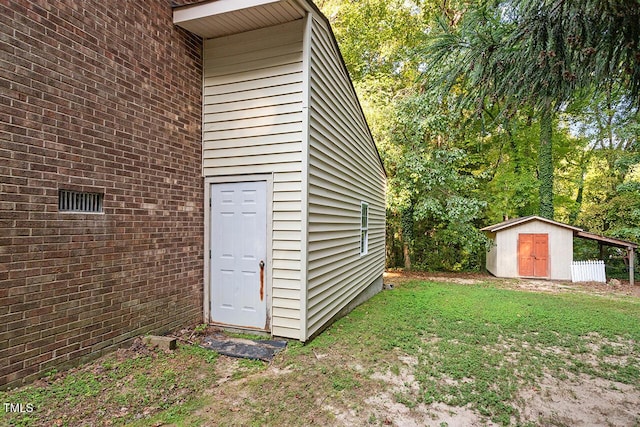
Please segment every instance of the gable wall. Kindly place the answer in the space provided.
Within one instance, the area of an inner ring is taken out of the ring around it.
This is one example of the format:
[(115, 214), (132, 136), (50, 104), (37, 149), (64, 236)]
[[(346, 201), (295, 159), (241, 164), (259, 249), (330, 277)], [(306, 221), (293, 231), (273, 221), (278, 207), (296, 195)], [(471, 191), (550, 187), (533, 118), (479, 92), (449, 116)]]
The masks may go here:
[(272, 333), (279, 336), (299, 338), (300, 313), (302, 217), (302, 128), (303, 56), (302, 52), (303, 20), (290, 23), (204, 41), (203, 172), (206, 177), (260, 174), (264, 173), (273, 174), (273, 236), (269, 236), (273, 243), (272, 262)]
[[(112, 2), (63, 0), (30, 2), (9, 0), (0, 2), (0, 119), (2, 126), (0, 149), (0, 386), (13, 385), (83, 358), (93, 357), (127, 343), (133, 337), (151, 332), (160, 333), (189, 323), (202, 322), (203, 214), (201, 166), (201, 39), (173, 26), (170, 0), (142, 0), (115, 7)], [(104, 193), (104, 214), (58, 213), (58, 189)]]
[[(332, 41), (330, 31), (325, 24), (314, 19), (312, 24), (310, 62), (309, 152), (308, 241), (307, 337), (320, 329), (351, 301), (382, 275), (384, 270), (385, 216), (385, 176), (352, 87)], [(369, 254), (360, 257), (360, 217), (361, 201), (369, 203)]]

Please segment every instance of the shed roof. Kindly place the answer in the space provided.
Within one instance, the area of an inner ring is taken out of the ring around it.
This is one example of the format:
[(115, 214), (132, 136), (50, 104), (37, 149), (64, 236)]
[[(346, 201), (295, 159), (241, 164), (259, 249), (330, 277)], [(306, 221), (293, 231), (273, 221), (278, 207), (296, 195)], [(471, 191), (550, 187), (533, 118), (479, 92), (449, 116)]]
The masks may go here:
[(605, 245), (618, 247), (625, 248), (630, 248), (637, 249), (639, 245), (633, 242), (612, 238), (591, 233), (583, 231), (580, 231), (574, 234), (577, 237), (593, 240), (595, 240)]
[(638, 245), (636, 243), (619, 239), (603, 236), (587, 232), (580, 228), (541, 217), (539, 216), (534, 215), (516, 218), (515, 218), (482, 228), (480, 231), (495, 232), (532, 221), (536, 220), (568, 229), (573, 231), (575, 237), (579, 237), (585, 239), (594, 240), (605, 245), (633, 249), (637, 249)]
[(482, 228), (481, 231), (495, 232), (532, 221), (536, 220), (551, 224), (572, 230), (575, 232), (582, 231), (582, 229), (566, 224), (554, 221), (549, 219), (534, 215), (516, 218), (515, 218)]
[(300, 4), (295, 0), (210, 0), (208, 1), (199, 1), (184, 5), (176, 5), (174, 11), (174, 23), (205, 39), (219, 37), (285, 23), (298, 19), (302, 19), (305, 15), (304, 4)]

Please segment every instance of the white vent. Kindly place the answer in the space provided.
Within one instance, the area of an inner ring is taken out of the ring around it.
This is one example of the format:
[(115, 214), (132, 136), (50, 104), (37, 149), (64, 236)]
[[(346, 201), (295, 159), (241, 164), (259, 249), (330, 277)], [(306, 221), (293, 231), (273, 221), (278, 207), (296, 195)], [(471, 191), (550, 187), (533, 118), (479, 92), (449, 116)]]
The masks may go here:
[(104, 194), (98, 193), (81, 192), (69, 190), (59, 190), (58, 208), (60, 212), (72, 212), (95, 213), (99, 213), (103, 212), (103, 202)]

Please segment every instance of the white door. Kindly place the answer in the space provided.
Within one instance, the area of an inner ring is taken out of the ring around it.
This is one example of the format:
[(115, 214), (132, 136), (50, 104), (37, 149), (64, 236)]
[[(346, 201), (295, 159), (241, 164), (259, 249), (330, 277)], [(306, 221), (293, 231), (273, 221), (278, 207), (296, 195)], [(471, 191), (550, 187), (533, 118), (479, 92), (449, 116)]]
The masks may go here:
[(267, 232), (266, 221), (266, 190), (267, 186), (265, 181), (211, 184), (211, 228), (210, 245), (211, 249), (210, 276), (211, 296), (210, 305), (212, 322), (242, 327), (268, 329), (266, 306), (266, 237)]

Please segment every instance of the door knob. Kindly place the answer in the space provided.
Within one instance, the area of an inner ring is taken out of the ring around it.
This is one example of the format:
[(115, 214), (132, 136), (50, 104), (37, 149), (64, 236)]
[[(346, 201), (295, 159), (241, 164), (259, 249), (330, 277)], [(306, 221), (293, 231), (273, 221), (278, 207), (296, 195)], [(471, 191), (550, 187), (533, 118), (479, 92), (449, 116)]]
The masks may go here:
[(263, 260), (261, 260), (259, 264), (259, 267), (262, 269), (264, 269), (265, 264)]

